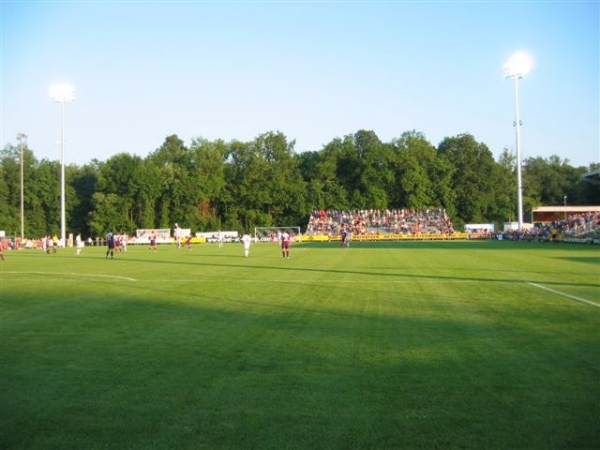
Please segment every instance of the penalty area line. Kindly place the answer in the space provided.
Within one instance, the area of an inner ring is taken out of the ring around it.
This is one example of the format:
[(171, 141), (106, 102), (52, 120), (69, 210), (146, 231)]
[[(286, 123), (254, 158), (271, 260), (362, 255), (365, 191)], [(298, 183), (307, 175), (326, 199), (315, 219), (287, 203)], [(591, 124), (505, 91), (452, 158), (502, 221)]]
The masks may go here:
[(600, 307), (600, 304), (572, 295), (556, 290), (547, 287), (531, 282), (525, 282), (530, 285), (547, 291), (561, 296), (569, 298), (573, 300), (588, 304), (593, 306)]

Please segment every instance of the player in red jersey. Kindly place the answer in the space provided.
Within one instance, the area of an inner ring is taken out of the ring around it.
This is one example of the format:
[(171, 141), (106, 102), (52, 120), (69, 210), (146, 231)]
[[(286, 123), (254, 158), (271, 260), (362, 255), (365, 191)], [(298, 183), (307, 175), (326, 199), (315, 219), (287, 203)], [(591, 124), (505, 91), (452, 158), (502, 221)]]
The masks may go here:
[(290, 235), (287, 230), (284, 230), (282, 234), (281, 235), (281, 240), (282, 256), (289, 259), (290, 245), (291, 238)]

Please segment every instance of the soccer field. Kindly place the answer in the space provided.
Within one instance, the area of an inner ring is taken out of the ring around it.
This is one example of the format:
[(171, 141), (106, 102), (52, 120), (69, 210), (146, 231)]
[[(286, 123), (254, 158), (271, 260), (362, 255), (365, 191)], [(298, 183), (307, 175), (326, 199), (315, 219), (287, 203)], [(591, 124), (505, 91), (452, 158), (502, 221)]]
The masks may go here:
[(203, 244), (190, 250), (162, 245), (152, 254), (145, 245), (105, 260), (105, 248), (88, 247), (77, 257), (73, 248), (47, 255), (39, 251), (5, 252), (6, 261), (0, 263), (1, 339), (0, 396), (0, 449), (377, 449), (400, 448), (445, 449), (593, 449), (600, 444), (600, 249), (596, 246), (483, 241), (354, 243), (346, 250), (335, 244), (292, 244), (290, 259), (283, 259), (277, 244), (257, 243), (245, 259), (242, 244)]

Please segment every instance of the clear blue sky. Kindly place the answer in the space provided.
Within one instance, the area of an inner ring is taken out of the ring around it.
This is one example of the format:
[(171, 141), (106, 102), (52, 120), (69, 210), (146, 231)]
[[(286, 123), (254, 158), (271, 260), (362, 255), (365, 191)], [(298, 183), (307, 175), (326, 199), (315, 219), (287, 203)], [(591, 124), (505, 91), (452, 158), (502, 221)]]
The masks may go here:
[(1, 6), (1, 146), (15, 144), (18, 131), (29, 135), (28, 143), (38, 159), (60, 160), (61, 106), (49, 99), (49, 88), (53, 83), (67, 82), (77, 87), (77, 102), (65, 106), (66, 162), (80, 165), (124, 152), (144, 157), (161, 146), (168, 135), (176, 134), (189, 146), (193, 137), (248, 141), (267, 131), (279, 131), (296, 142), (295, 151), (319, 150), (334, 138), (352, 134), (361, 129), (373, 130), (385, 143), (410, 130), (421, 132), (436, 147), (443, 138), (468, 132), (490, 148), (496, 159), (505, 147), (515, 153), (515, 100), (512, 82), (503, 78), (503, 66), (514, 52), (526, 49), (534, 58), (533, 71), (519, 82), (523, 158), (557, 155), (577, 167), (600, 162), (599, 1), (530, 2), (276, 1), (113, 1), (2, 1)]

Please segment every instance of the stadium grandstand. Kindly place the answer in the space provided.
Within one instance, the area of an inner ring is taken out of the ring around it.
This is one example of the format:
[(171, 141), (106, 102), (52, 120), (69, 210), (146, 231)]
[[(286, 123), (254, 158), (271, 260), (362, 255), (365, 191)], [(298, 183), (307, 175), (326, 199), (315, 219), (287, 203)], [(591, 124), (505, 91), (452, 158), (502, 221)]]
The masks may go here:
[(353, 236), (360, 236), (386, 234), (397, 235), (446, 235), (455, 233), (452, 222), (444, 209), (433, 209), (410, 210), (406, 209), (380, 210), (376, 209), (344, 211), (330, 210), (317, 210), (312, 213), (306, 229), (306, 236), (340, 235), (342, 228), (349, 229)]
[(569, 220), (580, 224), (589, 222), (591, 218), (600, 214), (600, 206), (543, 206), (532, 209), (532, 218), (534, 224), (548, 224), (553, 222)]
[(455, 231), (451, 221), (444, 209), (433, 209), (412, 210), (404, 209), (382, 210), (375, 209), (346, 211), (328, 210), (317, 210), (312, 212), (304, 236), (310, 241), (339, 240), (343, 230), (350, 231), (353, 240), (386, 240), (423, 239), (427, 240), (484, 239), (501, 239), (552, 242), (567, 240), (574, 242), (580, 241), (600, 243), (600, 206), (546, 206), (534, 209), (532, 213), (533, 227), (522, 230), (507, 230), (497, 233), (471, 233)]
[(548, 233), (550, 229), (556, 231), (549, 233), (571, 238), (584, 238), (589, 237), (597, 240), (599, 236), (600, 226), (600, 206), (546, 206), (544, 207), (535, 208), (532, 212), (533, 219), (536, 229)]

